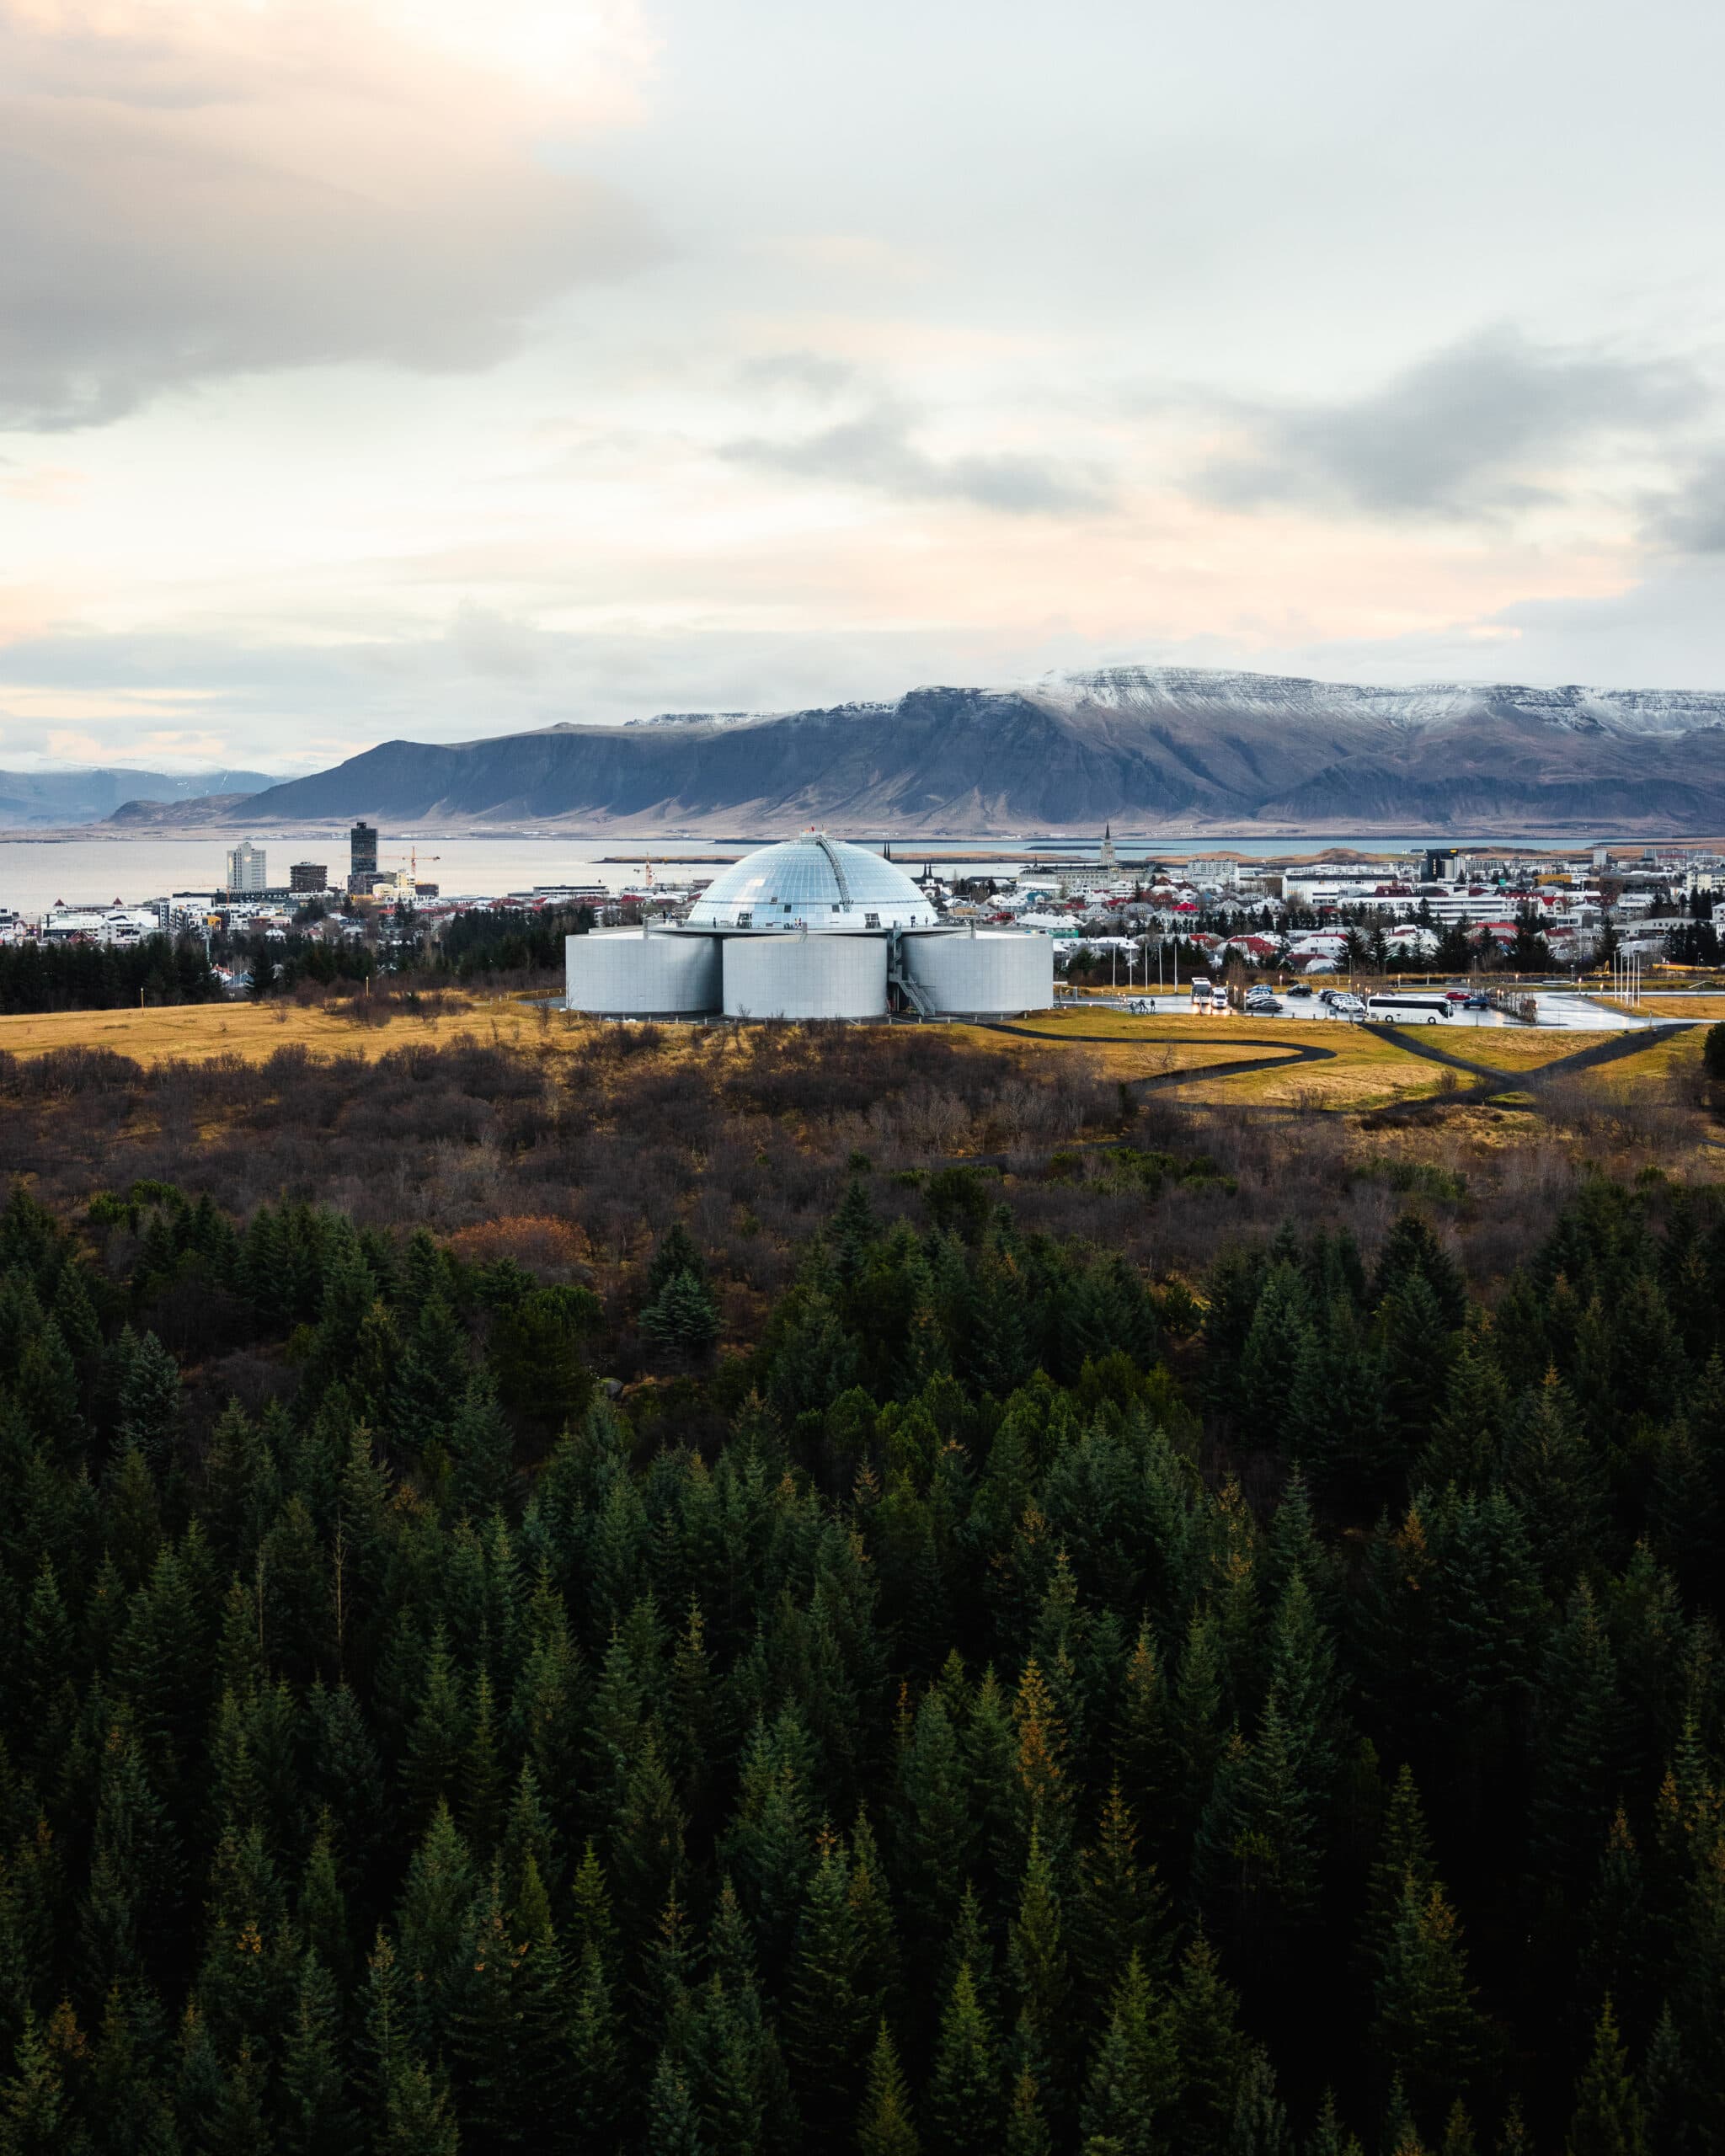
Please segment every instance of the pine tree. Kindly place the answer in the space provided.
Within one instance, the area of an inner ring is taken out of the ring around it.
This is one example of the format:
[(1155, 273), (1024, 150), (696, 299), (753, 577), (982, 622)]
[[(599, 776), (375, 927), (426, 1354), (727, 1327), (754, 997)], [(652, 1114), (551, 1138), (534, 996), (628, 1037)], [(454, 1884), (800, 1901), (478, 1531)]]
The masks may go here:
[(1477, 2156), (1477, 2144), (1471, 2121), (1465, 2105), (1458, 2098), (1452, 2105), (1446, 2121), (1439, 2156)]
[(400, 1961), (404, 1983), (403, 1996), (411, 1995), (417, 2030), (429, 2047), (443, 2038), (453, 2012), (469, 1947), (468, 1919), (478, 1885), (472, 1860), (445, 1803), (440, 1802), (422, 1843), (409, 1862), (399, 1911)]
[(1067, 2009), (1071, 1987), (1069, 1961), (1062, 1935), (1061, 1908), (1052, 1867), (1038, 1828), (1033, 1825), (1017, 1913), (1009, 1932), (1007, 1964), (1012, 1992), (1017, 2003), (1020, 2032), (1031, 2053), (1025, 2062), (1040, 2077), (1058, 2076), (1068, 2045)]
[(1591, 2057), (1577, 2085), (1575, 2110), (1571, 2120), (1567, 2144), (1568, 2156), (1648, 2156), (1644, 2110), (1629, 2070), (1610, 1999), (1605, 1999), (1596, 2027)]
[(1214, 1950), (1201, 1930), (1188, 1947), (1172, 2002), (1171, 2024), (1175, 2059), (1172, 2084), (1178, 2096), (1172, 2137), (1175, 2146), (1196, 2156), (1220, 2156), (1230, 2134), (1251, 2054), (1238, 2025), (1238, 2001), (1220, 1972)]
[(441, 1801), (452, 1801), (458, 1791), (462, 1758), (469, 1734), (468, 1720), (462, 1702), (461, 1689), (445, 1632), (441, 1625), (435, 1636), (426, 1665), (419, 1704), (403, 1764), (403, 1778), (414, 1821), (429, 1820)]
[(856, 2111), (867, 2051), (870, 2019), (869, 1973), (862, 1959), (862, 1941), (850, 1896), (848, 1865), (843, 1844), (827, 1829), (820, 1838), (820, 1857), (807, 1891), (793, 1956), (784, 2021), (786, 2049), (810, 2148), (834, 2148)]
[(660, 2054), (649, 2092), (645, 2156), (706, 2156), (707, 2145), (700, 2132), (698, 2111), (686, 2071), (668, 2049)]
[(664, 1353), (692, 1364), (707, 1353), (718, 1339), (721, 1330), (720, 1314), (711, 1289), (693, 1273), (686, 1269), (675, 1273), (641, 1311), (639, 1321), (643, 1333)]
[(1014, 2084), (1003, 2143), (1003, 2156), (1052, 2156), (1054, 2140), (1044, 2117), (1039, 2087), (1033, 2074), (1027, 2068), (1021, 2070)]
[(1687, 2156), (1700, 2148), (1681, 2041), (1669, 2003), (1664, 2004), (1649, 2040), (1643, 2074), (1648, 2147), (1653, 2156)]
[(1111, 1784), (1092, 1846), (1081, 1851), (1077, 1861), (1078, 1891), (1073, 1924), (1073, 1951), (1082, 1981), (1082, 1995), (1092, 2000), (1107, 2000), (1135, 1951), (1156, 1985), (1166, 1977), (1171, 1950), (1164, 1893), (1153, 1866), (1140, 1865), (1136, 1823), (1117, 1780)]
[(66, 2131), (70, 2123), (61, 2066), (32, 2014), (27, 2010), (13, 2057), (12, 2075), (0, 2085), (0, 2156), (56, 2156), (66, 2145)]
[(1096, 2045), (1086, 2088), (1080, 2127), (1088, 2146), (1100, 2140), (1118, 2147), (1127, 2156), (1150, 2156), (1164, 2144), (1162, 2121), (1176, 2100), (1179, 2087), (1174, 2039), (1167, 2014), (1158, 2007), (1141, 1960), (1135, 1953), (1114, 1990), (1108, 2021)]
[(985, 2156), (996, 2148), (1004, 2121), (999, 2059), (995, 2036), (978, 1996), (969, 1961), (960, 1964), (941, 2021), (927, 2100), (932, 2156)]
[(909, 2092), (885, 2020), (880, 2022), (868, 2068), (867, 2087), (856, 2138), (859, 2156), (920, 2156), (921, 2144), (912, 2121)]
[(1546, 1880), (1572, 1894), (1591, 1872), (1628, 1764), (1626, 1724), (1616, 1660), (1603, 1614), (1585, 1581), (1572, 1594), (1563, 1622), (1553, 1637), (1541, 1674), (1536, 1715), (1535, 1778), (1530, 1808), (1530, 1839), (1535, 1862)]
[(315, 1951), (309, 1949), (302, 1956), (294, 2011), (286, 2032), (280, 2066), (280, 2109), (283, 2149), (297, 2156), (339, 2156), (353, 2146), (357, 2123), (345, 2100), (341, 2052), (340, 2003), (335, 1983)]
[(1404, 2080), (1416, 2107), (1434, 2114), (1469, 2086), (1484, 2057), (1485, 2030), (1470, 1986), (1460, 1926), (1439, 1884), (1434, 1884), (1423, 1899), (1411, 1872), (1405, 1876), (1402, 1901), (1377, 1978), (1374, 2037), (1383, 2059)]
[(1285, 2109), (1278, 2095), (1274, 2073), (1267, 2053), (1259, 2047), (1252, 2047), (1242, 2079), (1228, 2142), (1228, 2156), (1294, 2156)]
[(470, 1379), (449, 1425), (446, 1443), (452, 1469), (451, 1491), (456, 1511), (478, 1519), (508, 1504), (515, 1485), (513, 1439), (491, 1375), (482, 1372)]
[(1391, 1948), (1407, 1887), (1411, 1881), (1417, 1900), (1423, 1904), (1437, 1879), (1421, 1801), (1411, 1768), (1402, 1764), (1385, 1812), (1368, 1883), (1365, 1934), (1367, 1956), (1375, 1969), (1381, 1966)]
[(1311, 2134), (1305, 2143), (1304, 2156), (1363, 2156), (1359, 2138), (1343, 2130), (1337, 2108), (1333, 2091), (1327, 2087)]
[(131, 1338), (119, 1393), (117, 1438), (121, 1449), (136, 1447), (158, 1479), (174, 1464), (182, 1402), (182, 1381), (178, 1364), (152, 1331)]

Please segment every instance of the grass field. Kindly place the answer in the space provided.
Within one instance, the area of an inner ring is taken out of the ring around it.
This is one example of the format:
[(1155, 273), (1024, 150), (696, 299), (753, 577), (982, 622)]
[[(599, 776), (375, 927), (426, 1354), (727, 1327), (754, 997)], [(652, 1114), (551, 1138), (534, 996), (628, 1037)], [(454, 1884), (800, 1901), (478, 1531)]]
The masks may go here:
[[(1244, 1105), (1365, 1111), (1397, 1102), (1439, 1097), (1472, 1083), (1466, 1071), (1450, 1072), (1398, 1043), (1352, 1027), (1183, 1017), (1146, 1017), (1080, 1006), (1014, 1022), (1014, 1031), (957, 1025), (949, 1031), (996, 1055), (1039, 1065), (1069, 1056), (1112, 1083), (1194, 1073), (1169, 1096), (1192, 1106)], [(322, 1059), (355, 1055), (369, 1061), (410, 1045), (445, 1047), (462, 1038), (547, 1050), (575, 1046), (594, 1022), (568, 1019), (530, 1000), (478, 998), (445, 993), (416, 1012), (394, 1009), (386, 1020), (367, 1006), (229, 1003), (163, 1009), (0, 1017), (0, 1051), (27, 1057), (67, 1047), (105, 1048), (146, 1065), (231, 1057), (257, 1063), (291, 1045)], [(1533, 1071), (1607, 1038), (1605, 1034), (1446, 1027), (1440, 1043), (1449, 1054), (1504, 1072)], [(1701, 1054), (1699, 1027), (1601, 1071), (1599, 1078), (1616, 1097), (1683, 1077)], [(695, 1030), (670, 1026), (661, 1053), (672, 1059), (695, 1050), (704, 1037)], [(1263, 1069), (1207, 1082), (1202, 1074), (1217, 1065), (1260, 1062)], [(1322, 1061), (1290, 1062), (1284, 1043), (1330, 1051)]]
[[(1643, 995), (1636, 1007), (1642, 1013), (1661, 1017), (1686, 1018), (1709, 1022), (1725, 1019), (1725, 994), (1669, 995)], [(1615, 1007), (1622, 1007), (1622, 999), (1600, 995), (1594, 1000)]]
[(72, 1047), (107, 1049), (147, 1065), (175, 1059), (200, 1062), (227, 1054), (261, 1062), (287, 1045), (298, 1045), (319, 1056), (359, 1055), (370, 1060), (411, 1043), (444, 1045), (462, 1033), (486, 1040), (537, 1040), (558, 1029), (558, 1017), (518, 1002), (447, 995), (438, 999), (442, 1008), (425, 1014), (398, 1013), (382, 1023), (353, 1016), (346, 1006), (302, 1008), (289, 1003), (227, 1002), (136, 1011), (121, 1010), (0, 1017), (0, 1051), (25, 1056)]
[(1535, 1070), (1616, 1037), (1612, 1032), (1543, 1030), (1503, 1027), (1477, 1029), (1445, 1028), (1441, 1035), (1441, 1044), (1447, 1052), (1494, 1070), (1516, 1072)]

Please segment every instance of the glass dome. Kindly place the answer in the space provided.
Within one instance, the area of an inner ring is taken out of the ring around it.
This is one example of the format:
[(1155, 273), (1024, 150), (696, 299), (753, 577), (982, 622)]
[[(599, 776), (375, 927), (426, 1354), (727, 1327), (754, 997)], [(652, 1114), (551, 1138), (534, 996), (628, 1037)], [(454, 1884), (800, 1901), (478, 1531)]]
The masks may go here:
[(688, 915), (688, 926), (724, 928), (846, 931), (929, 926), (939, 920), (935, 909), (898, 865), (863, 847), (811, 833), (751, 852), (721, 872), (697, 899)]

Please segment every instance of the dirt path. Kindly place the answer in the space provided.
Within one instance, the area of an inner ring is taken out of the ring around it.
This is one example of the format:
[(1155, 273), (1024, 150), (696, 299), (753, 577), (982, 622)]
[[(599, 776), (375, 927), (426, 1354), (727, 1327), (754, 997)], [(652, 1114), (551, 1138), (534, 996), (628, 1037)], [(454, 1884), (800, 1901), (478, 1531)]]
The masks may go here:
[[(1222, 1079), (1336, 1059), (1336, 1049), (1279, 1038), (1231, 1034), (1236, 1045), (1270, 1049), (1279, 1052), (1276, 1061), (1258, 1058), (1209, 1064), (1124, 1080), (1121, 1082), (1130, 1091), (1162, 1088), (1205, 1080)], [(1130, 1038), (1116, 1034), (1094, 1035), (1064, 1032), (1051, 1034), (1003, 1022), (984, 1022), (980, 1028), (1044, 1042), (1087, 1043), (1118, 1048), (1134, 1044)]]

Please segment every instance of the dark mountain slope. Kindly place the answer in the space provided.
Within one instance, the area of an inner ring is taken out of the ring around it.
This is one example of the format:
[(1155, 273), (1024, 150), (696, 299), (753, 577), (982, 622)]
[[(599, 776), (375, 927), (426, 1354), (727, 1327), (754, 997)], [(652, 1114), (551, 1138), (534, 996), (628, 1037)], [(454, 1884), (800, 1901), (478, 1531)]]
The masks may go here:
[(254, 823), (376, 814), (394, 821), (568, 821), (588, 827), (762, 829), (819, 820), (842, 828), (883, 830), (1092, 830), (1110, 819), (1129, 827), (1264, 828), (1320, 832), (1397, 829), (1715, 830), (1725, 828), (1725, 696), (1450, 686), (1392, 691), (1249, 675), (1127, 668), (1001, 690), (921, 687), (890, 704), (858, 704), (740, 721), (683, 717), (626, 726), (572, 726), (446, 746), (387, 742), (329, 771), (270, 788), (246, 805)]

